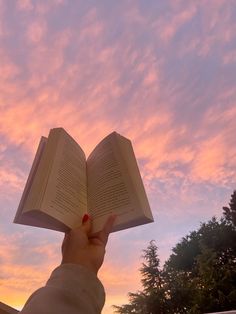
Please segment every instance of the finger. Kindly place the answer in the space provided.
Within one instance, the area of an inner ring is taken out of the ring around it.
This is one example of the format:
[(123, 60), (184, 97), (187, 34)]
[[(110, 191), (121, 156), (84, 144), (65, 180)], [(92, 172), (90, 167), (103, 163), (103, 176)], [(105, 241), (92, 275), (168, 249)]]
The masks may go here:
[(88, 235), (90, 232), (92, 228), (92, 221), (91, 216), (90, 216), (87, 214), (85, 214), (82, 220), (82, 224), (81, 229)]
[(64, 248), (66, 244), (66, 242), (68, 238), (69, 234), (67, 233), (65, 233), (61, 248), (62, 254), (64, 252)]
[(111, 232), (114, 225), (115, 221), (117, 217), (116, 215), (113, 215), (109, 216), (104, 226), (99, 235), (99, 237), (102, 241), (104, 244), (105, 246), (107, 243), (109, 235)]

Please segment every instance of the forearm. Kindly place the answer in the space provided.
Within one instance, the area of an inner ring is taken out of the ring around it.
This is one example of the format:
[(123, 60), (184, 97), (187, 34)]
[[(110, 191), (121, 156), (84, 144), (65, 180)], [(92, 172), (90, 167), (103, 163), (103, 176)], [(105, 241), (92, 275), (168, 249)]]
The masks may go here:
[(105, 295), (103, 286), (96, 276), (96, 275), (80, 265), (72, 264), (63, 264), (53, 271), (45, 287), (41, 288), (32, 294), (31, 296), (20, 313), (23, 314), (63, 314), (67, 313), (74, 314), (96, 314), (101, 313), (101, 311), (105, 301)]

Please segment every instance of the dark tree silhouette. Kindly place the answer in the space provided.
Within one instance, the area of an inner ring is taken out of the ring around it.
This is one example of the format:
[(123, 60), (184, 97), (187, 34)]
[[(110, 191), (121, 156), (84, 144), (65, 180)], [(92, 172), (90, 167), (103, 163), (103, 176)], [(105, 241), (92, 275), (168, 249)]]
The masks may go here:
[(162, 272), (160, 269), (160, 263), (157, 251), (158, 249), (156, 245), (154, 240), (152, 240), (144, 251), (143, 257), (144, 261), (140, 270), (142, 278), (141, 280), (143, 288), (143, 292), (139, 291), (136, 293), (128, 293), (130, 303), (125, 305), (119, 306), (114, 306), (115, 311), (116, 313), (125, 314), (135, 313), (139, 314), (156, 314), (169, 313), (165, 311), (165, 291), (164, 284), (162, 276)]
[(223, 213), (226, 220), (227, 221), (232, 224), (236, 227), (236, 189), (231, 196), (231, 201), (230, 199), (229, 207), (223, 207)]
[(123, 314), (140, 313), (144, 314), (169, 313), (187, 313), (194, 314), (227, 310), (236, 309), (236, 227), (235, 223), (236, 203), (236, 192), (235, 190), (230, 199), (229, 207), (223, 207), (223, 216), (219, 221), (214, 217), (207, 222), (201, 224), (197, 230), (191, 232), (186, 236), (172, 249), (172, 253), (161, 270), (155, 241), (151, 241), (144, 253), (143, 257), (144, 261), (140, 270), (143, 290), (136, 293), (129, 293), (129, 299), (130, 303), (122, 306), (115, 306), (116, 313)]

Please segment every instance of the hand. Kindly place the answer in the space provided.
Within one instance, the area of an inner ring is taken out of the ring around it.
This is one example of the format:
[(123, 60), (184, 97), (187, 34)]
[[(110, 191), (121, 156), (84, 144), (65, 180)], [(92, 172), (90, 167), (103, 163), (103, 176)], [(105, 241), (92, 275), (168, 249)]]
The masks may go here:
[(114, 224), (116, 218), (117, 217), (113, 215), (108, 218), (102, 230), (96, 234), (90, 235), (91, 230), (92, 226), (92, 222), (91, 218), (87, 214), (84, 217), (82, 226), (76, 228), (65, 234), (65, 237), (62, 244), (62, 264), (67, 263), (79, 264), (89, 269), (96, 274), (102, 265), (104, 258), (105, 253), (105, 249), (108, 239), (110, 233)]

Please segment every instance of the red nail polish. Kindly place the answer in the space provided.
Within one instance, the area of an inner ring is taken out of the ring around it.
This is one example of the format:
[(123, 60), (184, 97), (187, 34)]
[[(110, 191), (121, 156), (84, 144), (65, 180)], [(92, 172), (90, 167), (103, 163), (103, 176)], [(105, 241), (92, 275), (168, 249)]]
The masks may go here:
[(89, 216), (90, 215), (86, 214), (83, 216), (82, 223), (88, 222), (87, 221), (89, 220)]

